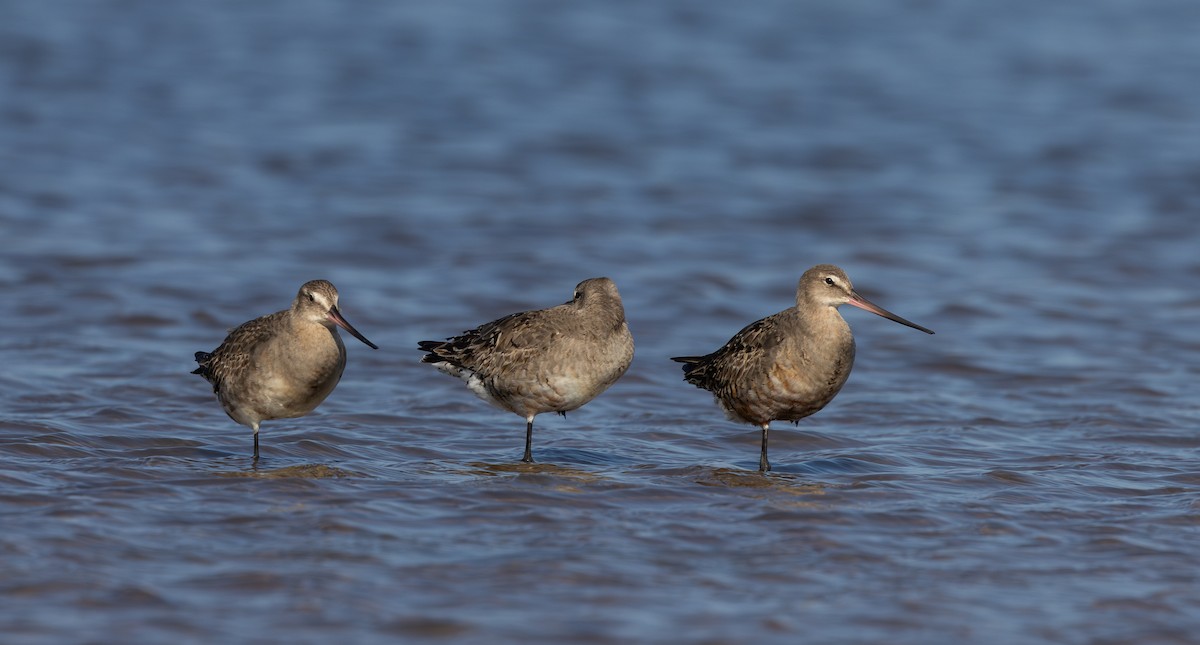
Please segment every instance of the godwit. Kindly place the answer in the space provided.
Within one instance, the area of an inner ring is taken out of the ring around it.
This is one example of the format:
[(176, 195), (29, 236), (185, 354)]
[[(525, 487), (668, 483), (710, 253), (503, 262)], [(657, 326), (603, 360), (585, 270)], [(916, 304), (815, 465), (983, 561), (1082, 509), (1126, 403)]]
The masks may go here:
[(346, 349), (335, 327), (339, 326), (373, 349), (379, 349), (343, 318), (338, 308), (338, 293), (334, 285), (325, 280), (313, 280), (302, 285), (290, 308), (245, 322), (231, 332), (213, 353), (197, 352), (194, 357), (199, 366), (193, 373), (201, 375), (209, 381), (225, 411), (234, 421), (252, 428), (254, 435), (254, 459), (259, 460), (259, 423), (264, 420), (299, 417), (311, 412), (332, 392), (342, 375), (346, 361)]
[(846, 273), (836, 265), (822, 264), (807, 270), (798, 281), (796, 306), (750, 324), (732, 337), (722, 348), (706, 356), (676, 357), (671, 360), (684, 363), (684, 380), (710, 392), (730, 419), (758, 425), (761, 429), (760, 471), (769, 471), (768, 432), (771, 420), (797, 421), (822, 409), (835, 397), (849, 377), (855, 354), (855, 344), (850, 328), (838, 312), (837, 306), (849, 304), (929, 334), (935, 332), (904, 319), (875, 305), (856, 293)]
[(512, 314), (443, 341), (421, 341), (418, 348), (428, 353), (421, 362), (431, 363), (441, 371), (464, 380), (471, 391), (486, 401), (521, 416), (527, 421), (523, 462), (532, 462), (531, 442), (534, 416), (544, 412), (557, 412), (564, 415), (590, 401), (614, 383), (630, 365), (634, 351), (633, 341), (625, 320), (622, 302), (615, 283), (606, 277), (580, 281), (571, 300), (555, 307)]

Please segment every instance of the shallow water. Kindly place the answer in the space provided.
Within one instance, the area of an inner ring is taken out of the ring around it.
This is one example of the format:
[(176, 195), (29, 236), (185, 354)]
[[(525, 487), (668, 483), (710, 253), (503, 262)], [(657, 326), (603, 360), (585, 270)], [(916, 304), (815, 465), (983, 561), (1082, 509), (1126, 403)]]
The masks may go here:
[[(0, 328), (0, 630), (6, 642), (384, 642), (408, 640), (483, 642), (1190, 643), (1200, 627), (1200, 476), (1196, 397), (1200, 260), (1200, 41), (1193, 37), (1200, 6), (1179, 0), (979, 4), (938, 2), (574, 4), (515, 0), (426, 4), (333, 1), (172, 3), (5, 3), (0, 29), (0, 283), (9, 306)], [(600, 274), (617, 280), (638, 349), (631, 371), (604, 395), (571, 415), (537, 418), (534, 465), (519, 464), (524, 424), (420, 363), (415, 341), (443, 337), (511, 312), (564, 302), (578, 280)], [(938, 333), (930, 337), (847, 306), (860, 351), (850, 383), (824, 412), (772, 430), (773, 474), (757, 474), (758, 431), (725, 420), (707, 394), (684, 383), (670, 356), (712, 351), (745, 324), (790, 305), (799, 273), (818, 261), (841, 264), (868, 298)], [(347, 339), (350, 364), (336, 392), (310, 417), (263, 424), (263, 460), (250, 463), (251, 433), (226, 418), (190, 359), (244, 320), (285, 307), (301, 282), (322, 276), (338, 285), (344, 315), (381, 350)]]

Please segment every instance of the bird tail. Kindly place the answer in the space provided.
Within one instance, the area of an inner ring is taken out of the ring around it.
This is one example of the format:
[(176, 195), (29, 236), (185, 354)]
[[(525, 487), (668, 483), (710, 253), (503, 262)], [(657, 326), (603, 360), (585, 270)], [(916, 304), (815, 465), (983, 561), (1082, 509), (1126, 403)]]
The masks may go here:
[(199, 364), (199, 367), (191, 372), (193, 374), (198, 374), (207, 378), (209, 374), (208, 363), (212, 355), (211, 353), (199, 351), (195, 353), (194, 357), (196, 362)]
[(682, 369), (684, 374), (684, 380), (700, 387), (703, 380), (706, 364), (704, 360), (708, 356), (686, 356), (684, 357), (672, 357), (671, 360), (676, 362), (683, 363)]
[(448, 343), (445, 341), (418, 341), (418, 348), (420, 351), (427, 352), (426, 356), (422, 357), (421, 362), (426, 363), (450, 362), (446, 357), (439, 354), (438, 350), (444, 347)]

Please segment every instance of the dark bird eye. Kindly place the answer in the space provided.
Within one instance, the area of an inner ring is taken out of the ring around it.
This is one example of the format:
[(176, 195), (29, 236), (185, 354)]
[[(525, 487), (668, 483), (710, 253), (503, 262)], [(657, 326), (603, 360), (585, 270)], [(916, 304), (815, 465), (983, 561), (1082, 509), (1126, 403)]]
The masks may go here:
[(310, 302), (315, 302), (315, 298), (314, 294), (310, 292), (306, 294)]
[(835, 282), (831, 277), (826, 277), (824, 281), (827, 285), (832, 286), (836, 283)]

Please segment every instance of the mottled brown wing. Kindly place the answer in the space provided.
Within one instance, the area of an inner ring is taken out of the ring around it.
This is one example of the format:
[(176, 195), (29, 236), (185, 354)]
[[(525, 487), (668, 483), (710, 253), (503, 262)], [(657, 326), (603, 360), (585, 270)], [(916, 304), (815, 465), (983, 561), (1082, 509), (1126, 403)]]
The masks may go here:
[(536, 355), (546, 350), (551, 344), (555, 334), (538, 323), (548, 310), (537, 310), (512, 314), (485, 324), (444, 341), (421, 341), (418, 348), (430, 352), (421, 360), (428, 363), (447, 362), (454, 366), (478, 372), (489, 372), (489, 361), (501, 356), (508, 364), (519, 360), (520, 354)]
[(746, 381), (743, 376), (769, 360), (782, 340), (777, 314), (752, 323), (741, 330), (717, 351), (702, 357), (678, 357), (671, 359), (683, 363), (684, 379), (700, 388), (717, 393), (724, 393), (734, 384)]
[(275, 320), (281, 316), (286, 315), (287, 311), (281, 311), (246, 322), (231, 331), (220, 345), (211, 353), (197, 352), (196, 357), (199, 368), (193, 372), (205, 377), (213, 386), (215, 392), (219, 392), (223, 383), (233, 374), (237, 374), (249, 368), (254, 358), (253, 353), (254, 348), (261, 347), (277, 324)]

